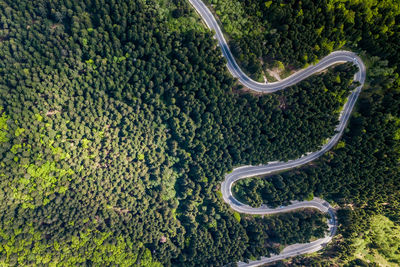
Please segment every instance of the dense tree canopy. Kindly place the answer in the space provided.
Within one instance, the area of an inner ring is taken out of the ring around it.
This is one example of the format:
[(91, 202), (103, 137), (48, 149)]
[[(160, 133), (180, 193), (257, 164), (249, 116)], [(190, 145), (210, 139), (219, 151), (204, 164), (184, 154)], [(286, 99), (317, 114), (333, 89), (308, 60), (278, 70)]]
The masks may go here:
[[(224, 174), (235, 165), (258, 162), (281, 158), (292, 158), (319, 147), (324, 139), (332, 135), (338, 112), (351, 86), (352, 66), (345, 66), (311, 78), (306, 82), (277, 95), (267, 96), (238, 95), (236, 85), (225, 69), (225, 63), (210, 34), (191, 29), (177, 34), (163, 15), (163, 10), (141, 2), (62, 1), (12, 2), (2, 2), (0, 71), (1, 141), (1, 208), (0, 259), (7, 264), (43, 264), (51, 261), (62, 265), (98, 263), (130, 265), (155, 263), (190, 265), (201, 263), (218, 265), (248, 257), (258, 257), (277, 250), (274, 244), (284, 244), (307, 240), (313, 236), (322, 236), (324, 229), (324, 217), (313, 213), (308, 215), (292, 214), (269, 218), (262, 224), (259, 220), (235, 218), (216, 193)], [(295, 235), (285, 236), (283, 230), (296, 226), (291, 218), (303, 226), (305, 232), (295, 231)], [(259, 249), (254, 231), (263, 232), (264, 240), (272, 245)], [(295, 126), (302, 135), (291, 131)], [(186, 10), (179, 16), (188, 16)]]
[[(270, 176), (239, 181), (234, 188), (235, 194), (241, 200), (255, 206), (265, 203), (272, 206), (285, 204), (294, 199), (308, 199), (315, 195), (330, 199), (341, 205), (351, 204), (352, 209), (340, 212), (341, 220), (345, 221), (342, 228), (346, 241), (337, 247), (342, 259), (352, 259), (353, 254), (361, 255), (357, 249), (359, 238), (366, 239), (363, 234), (371, 231), (375, 214), (382, 214), (399, 224), (399, 172), (398, 168), (399, 152), (399, 56), (399, 1), (338, 1), (334, 0), (320, 1), (260, 1), (256, 0), (234, 1), (214, 0), (212, 6), (230, 37), (233, 52), (242, 66), (256, 78), (267, 68), (273, 68), (280, 64), (299, 68), (315, 61), (335, 49), (341, 48), (359, 51), (367, 65), (367, 83), (362, 92), (357, 111), (353, 115), (346, 133), (336, 147), (319, 160), (299, 169)], [(310, 262), (305, 261), (301, 264), (310, 265)], [(322, 257), (315, 261), (323, 261)]]
[[(198, 21), (194, 12), (185, 1), (88, 0), (38, 1), (7, 1), (0, 2), (0, 201), (0, 262), (10, 265), (41, 265), (51, 262), (66, 266), (77, 265), (141, 265), (220, 266), (227, 263), (276, 253), (285, 245), (323, 236), (326, 226), (324, 216), (314, 211), (305, 211), (264, 218), (245, 216), (232, 212), (220, 197), (219, 186), (225, 174), (235, 166), (296, 158), (309, 151), (317, 150), (334, 132), (340, 110), (353, 85), (352, 78), (356, 68), (350, 64), (341, 65), (314, 76), (297, 85), (272, 95), (255, 95), (244, 91), (226, 70), (226, 62), (211, 35)], [(355, 199), (366, 200), (372, 191), (374, 196), (395, 190), (397, 152), (393, 135), (398, 126), (398, 95), (386, 81), (383, 91), (366, 94), (345, 138), (345, 146), (336, 150), (315, 166), (315, 175), (304, 172), (304, 192), (327, 195), (345, 202), (350, 194)], [(275, 204), (306, 196), (294, 191), (289, 172), (282, 188), (290, 187), (286, 194), (276, 193)], [(384, 62), (376, 59), (374, 84), (394, 76), (394, 71)], [(357, 184), (351, 191), (337, 191), (336, 183)], [(354, 167), (347, 163), (349, 159), (359, 161)], [(393, 185), (391, 189), (383, 188), (384, 183)]]
[(269, 74), (264, 70), (279, 66), (281, 64), (297, 69), (314, 62), (336, 49), (343, 48), (349, 48), (356, 52), (360, 47), (372, 55), (387, 59), (393, 64), (399, 67), (397, 60), (400, 48), (398, 41), (400, 34), (398, 27), (398, 20), (400, 13), (400, 7), (398, 1), (392, 0), (381, 1), (377, 0), (323, 0), (319, 1), (307, 0), (298, 1), (292, 0), (278, 0), (274, 1), (256, 0), (210, 0), (228, 35), (233, 52), (242, 66), (255, 78), (259, 78), (261, 74)]

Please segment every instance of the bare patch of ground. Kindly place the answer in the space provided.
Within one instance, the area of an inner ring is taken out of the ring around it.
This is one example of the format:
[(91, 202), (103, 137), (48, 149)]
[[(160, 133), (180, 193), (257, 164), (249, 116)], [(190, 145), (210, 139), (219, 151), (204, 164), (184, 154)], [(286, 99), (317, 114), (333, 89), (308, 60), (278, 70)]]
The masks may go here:
[(125, 214), (129, 212), (131, 212), (127, 209), (123, 209), (116, 207), (112, 207), (113, 210), (121, 214)]
[(240, 95), (245, 94), (250, 94), (255, 96), (260, 97), (264, 94), (263, 93), (255, 91), (243, 86), (237, 86), (233, 88), (232, 89), (232, 93)]
[(274, 68), (272, 69), (268, 69), (266, 70), (270, 76), (274, 77), (277, 81), (281, 81), (281, 77), (280, 76), (281, 70), (278, 69), (278, 68)]
[(53, 30), (60, 26), (63, 26), (60, 24), (54, 24), (50, 26), (50, 29)]
[(58, 110), (49, 110), (46, 114), (46, 116), (50, 116), (55, 114), (59, 112)]

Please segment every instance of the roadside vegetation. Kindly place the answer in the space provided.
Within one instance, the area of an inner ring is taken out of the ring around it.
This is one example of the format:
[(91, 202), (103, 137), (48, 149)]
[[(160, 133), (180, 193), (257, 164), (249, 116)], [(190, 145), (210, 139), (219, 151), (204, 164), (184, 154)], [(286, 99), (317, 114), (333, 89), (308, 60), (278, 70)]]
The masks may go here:
[(196, 31), (205, 32), (207, 29), (203, 23), (200, 17), (195, 14), (196, 11), (186, 2), (181, 0), (155, 0), (156, 5), (157, 4), (156, 8), (160, 16), (166, 20), (166, 24), (169, 30), (173, 32), (181, 33), (185, 33), (192, 30)]
[[(393, 254), (389, 251), (382, 252), (389, 247), (384, 246), (379, 250), (370, 243), (370, 235), (374, 234), (371, 228), (375, 218), (381, 218), (389, 224), (393, 224), (394, 234), (399, 226), (399, 208), (398, 181), (399, 141), (398, 134), (400, 125), (398, 121), (398, 96), (399, 90), (397, 84), (398, 75), (394, 67), (389, 67), (387, 61), (381, 60), (377, 57), (372, 57), (366, 62), (369, 66), (367, 85), (360, 98), (358, 109), (353, 115), (347, 130), (342, 139), (333, 149), (318, 160), (298, 169), (265, 177), (251, 178), (239, 181), (234, 186), (233, 190), (238, 198), (253, 206), (264, 204), (275, 206), (287, 204), (292, 200), (305, 200), (312, 194), (336, 202), (345, 210), (341, 212), (339, 232), (343, 239), (338, 238), (335, 248), (326, 252), (319, 257), (304, 258), (294, 263), (307, 265), (315, 262), (336, 261), (338, 265), (349, 264), (362, 264), (357, 261), (375, 262), (382, 264), (386, 261), (392, 265), (396, 265), (395, 257), (391, 256), (392, 260), (380, 254)], [(383, 231), (379, 235), (389, 234), (386, 238), (390, 240), (390, 233)], [(387, 224), (378, 225), (374, 228), (384, 227)], [(347, 209), (349, 204), (353, 209)], [(386, 216), (386, 219), (378, 216)]]
[[(366, 50), (372, 54), (385, 55), (385, 60), (388, 55), (395, 57), (399, 54), (398, 44), (395, 44), (397, 27), (396, 18), (400, 13), (399, 3), (396, 1), (358, 0), (291, 1), (285, 0), (271, 1), (257, 0), (209, 0), (210, 7), (214, 10), (222, 24), (225, 32), (229, 37), (231, 50), (241, 65), (254, 79), (258, 79), (280, 62), (284, 66), (283, 79), (291, 70), (301, 69), (312, 63), (316, 63), (319, 59), (333, 51), (341, 48), (356, 51), (361, 48)], [(387, 40), (394, 43), (389, 48), (384, 44)]]

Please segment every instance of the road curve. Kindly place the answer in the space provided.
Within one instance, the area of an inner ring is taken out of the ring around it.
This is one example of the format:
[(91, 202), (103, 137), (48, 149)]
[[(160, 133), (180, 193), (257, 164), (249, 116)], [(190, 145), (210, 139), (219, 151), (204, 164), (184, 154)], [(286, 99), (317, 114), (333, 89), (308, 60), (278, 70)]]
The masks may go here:
[(330, 215), (328, 222), (329, 230), (325, 237), (309, 243), (292, 245), (287, 247), (278, 255), (273, 255), (270, 257), (262, 257), (261, 260), (251, 261), (249, 263), (239, 262), (238, 266), (255, 266), (280, 260), (294, 256), (314, 252), (320, 250), (329, 242), (336, 233), (337, 225), (337, 219), (334, 210), (329, 203), (319, 198), (315, 198), (310, 201), (292, 201), (291, 205), (273, 209), (266, 206), (255, 208), (246, 205), (235, 199), (232, 193), (232, 185), (239, 180), (245, 178), (273, 173), (279, 171), (292, 169), (310, 162), (318, 158), (333, 147), (338, 141), (342, 135), (361, 90), (364, 84), (366, 76), (366, 69), (362, 61), (355, 53), (348, 51), (336, 51), (323, 58), (316, 64), (308, 67), (296, 73), (281, 81), (270, 83), (263, 83), (257, 82), (248, 77), (240, 68), (236, 62), (229, 48), (221, 30), (216, 20), (213, 15), (204, 3), (200, 0), (189, 0), (189, 1), (205, 22), (210, 29), (214, 31), (223, 55), (227, 60), (227, 66), (232, 75), (237, 78), (245, 86), (250, 89), (258, 92), (269, 93), (275, 92), (297, 83), (316, 73), (321, 71), (335, 64), (347, 62), (352, 62), (357, 66), (359, 70), (354, 76), (354, 81), (358, 81), (360, 85), (351, 92), (343, 108), (339, 117), (339, 123), (336, 128), (336, 134), (325, 144), (317, 151), (308, 153), (297, 159), (291, 160), (284, 162), (277, 161), (258, 166), (244, 166), (236, 168), (230, 173), (226, 175), (224, 180), (221, 185), (221, 190), (224, 200), (232, 209), (241, 213), (251, 214), (268, 215), (291, 211), (303, 208), (315, 208)]

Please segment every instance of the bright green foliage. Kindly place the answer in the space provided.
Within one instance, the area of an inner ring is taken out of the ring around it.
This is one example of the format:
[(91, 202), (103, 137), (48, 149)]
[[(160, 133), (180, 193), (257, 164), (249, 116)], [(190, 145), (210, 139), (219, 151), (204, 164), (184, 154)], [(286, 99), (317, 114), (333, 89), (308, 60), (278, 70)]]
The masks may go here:
[(18, 149), (22, 148), (22, 145), (20, 144), (14, 144), (10, 150), (12, 153), (16, 154), (18, 150)]
[(160, 263), (155, 261), (153, 261), (150, 250), (146, 248), (144, 254), (140, 260), (140, 262), (139, 266), (146, 267), (161, 267), (164, 266)]
[[(29, 264), (40, 265), (49, 263), (53, 266), (74, 266), (91, 262), (95, 265), (102, 266), (116, 265), (121, 266), (132, 266), (138, 263), (138, 255), (143, 251), (139, 266), (151, 266), (158, 267), (163, 265), (153, 260), (150, 251), (143, 247), (142, 243), (132, 243), (132, 241), (122, 236), (114, 237), (111, 232), (100, 232), (97, 230), (89, 230), (81, 231), (75, 236), (62, 242), (42, 243), (42, 233), (36, 231), (32, 225), (28, 225), (24, 227), (28, 229), (29, 233), (23, 240), (17, 242), (22, 231), (9, 231), (6, 229), (0, 229), (0, 237), (10, 241), (5, 245), (0, 245), (0, 253), (5, 252), (5, 258), (0, 260), (0, 264), (2, 263), (7, 265), (7, 263), (13, 255), (18, 255), (18, 265), (25, 265)], [(30, 247), (34, 247), (33, 251)]]
[(84, 137), (81, 141), (82, 147), (85, 149), (89, 148), (89, 144), (91, 143), (90, 140), (89, 140), (85, 138)]
[[(224, 26), (224, 30), (230, 35), (235, 38), (238, 37), (240, 38), (244, 35), (250, 35), (255, 36), (261, 33), (260, 29), (256, 27), (258, 25), (251, 25), (253, 21), (246, 15), (245, 11), (242, 7), (242, 3), (237, 0), (230, 1), (218, 0), (213, 0), (209, 2), (214, 5), (216, 14)], [(236, 19), (232, 20), (233, 16)]]
[(311, 201), (314, 197), (314, 194), (311, 192), (306, 198), (307, 201)]
[(194, 15), (195, 11), (191, 9), (188, 2), (179, 0), (156, 0), (156, 6), (160, 16), (166, 19), (167, 23), (168, 30), (172, 32), (179, 33), (185, 33), (190, 31), (205, 32), (206, 28), (199, 18)]
[(43, 120), (43, 116), (41, 116), (41, 115), (37, 113), (36, 115), (35, 113), (35, 117), (37, 121), (42, 122)]
[[(58, 169), (55, 165), (55, 162), (51, 162), (47, 161), (39, 166), (32, 164), (23, 166), (26, 170), (26, 174), (18, 180), (19, 186), (18, 184), (14, 185), (13, 190), (13, 196), (18, 202), (18, 200), (22, 203), (24, 208), (28, 207), (32, 208), (36, 207), (34, 201), (36, 196), (39, 196), (39, 198), (43, 198), (52, 194), (56, 192), (62, 194), (66, 192), (67, 188), (66, 186), (61, 186), (61, 184), (65, 184), (67, 180), (74, 172), (70, 169), (66, 170), (62, 169)], [(43, 203), (45, 206), (46, 204), (44, 201)]]
[(17, 137), (21, 135), (25, 130), (24, 128), (20, 128), (18, 127), (15, 131), (15, 136)]
[(4, 111), (3, 112), (3, 107), (0, 106), (0, 115), (1, 113), (0, 120), (0, 143), (3, 142), (8, 142), (7, 134), (8, 132), (8, 127), (7, 123), (8, 117)]
[[(70, 175), (73, 174), (73, 170), (68, 170), (60, 169), (56, 168), (55, 163), (56, 162), (50, 162), (48, 161), (46, 162), (40, 166), (38, 166), (31, 164), (27, 167), (27, 172), (33, 180), (33, 183), (39, 185), (44, 189), (48, 188), (49, 187), (54, 186), (55, 183), (57, 183), (57, 180), (68, 174)], [(54, 172), (55, 176), (51, 176)], [(36, 180), (40, 178), (40, 181)]]
[(284, 70), (285, 68), (282, 62), (280, 61), (275, 61), (274, 66), (275, 67), (279, 69), (280, 70)]
[[(212, 10), (215, 10), (216, 15), (223, 25), (223, 29), (228, 35), (228, 40), (231, 46), (231, 50), (237, 58), (239, 64), (244, 67), (244, 70), (256, 80), (260, 80), (262, 76), (262, 67), (259, 61), (260, 53), (255, 50), (251, 51), (247, 49), (243, 52), (243, 47), (238, 46), (235, 41), (245, 38), (260, 39), (266, 30), (268, 31), (269, 29), (264, 28), (258, 21), (262, 13), (257, 13), (256, 16), (248, 16), (245, 9), (243, 7), (243, 2), (238, 0), (227, 1), (225, 0), (211, 0), (210, 2), (213, 6)], [(265, 8), (269, 8), (270, 5), (268, 1), (264, 6)]]
[[(346, 230), (342, 232), (346, 240), (344, 245), (348, 247), (347, 254), (341, 256), (351, 264), (360, 265), (359, 262), (369, 262), (377, 264), (380, 266), (398, 266), (400, 262), (399, 246), (400, 242), (400, 227), (398, 223), (398, 215), (392, 216), (398, 212), (396, 210), (398, 206), (388, 206), (386, 202), (384, 206), (376, 207), (382, 212), (388, 215), (376, 214), (369, 216), (362, 210), (356, 210), (344, 209), (339, 212), (339, 218), (346, 227)], [(391, 210), (396, 212), (393, 214)], [(392, 204), (398, 204), (398, 202)]]
[(382, 265), (390, 265), (394, 266), (400, 264), (400, 226), (396, 224), (388, 218), (381, 215), (377, 215), (371, 218), (370, 226), (369, 230), (365, 232), (365, 236), (361, 238), (355, 239), (353, 245), (356, 250), (355, 255), (370, 260), (370, 259), (380, 261), (380, 258), (382, 258), (387, 262), (381, 262)]
[(339, 141), (335, 147), (335, 149), (340, 149), (345, 147), (345, 142), (343, 141)]
[(239, 222), (241, 221), (241, 217), (239, 213), (238, 212), (234, 212), (234, 214), (233, 214), (235, 219)]

